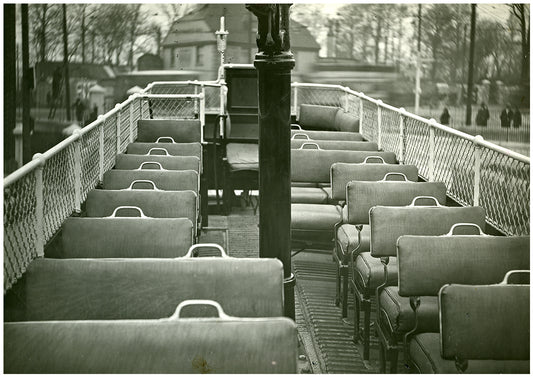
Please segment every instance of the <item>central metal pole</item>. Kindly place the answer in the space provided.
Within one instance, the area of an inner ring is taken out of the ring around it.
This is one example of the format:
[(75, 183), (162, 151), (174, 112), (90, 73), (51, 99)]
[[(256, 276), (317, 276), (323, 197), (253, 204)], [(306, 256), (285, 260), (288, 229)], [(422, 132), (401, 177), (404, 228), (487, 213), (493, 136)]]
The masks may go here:
[(259, 50), (254, 61), (258, 76), (259, 132), (259, 249), (261, 258), (278, 258), (284, 265), (284, 300), (285, 316), (295, 319), (295, 309), (294, 294), (295, 278), (291, 269), (291, 236), (290, 232), (291, 218), (290, 155), (290, 113), (291, 91), (291, 71), (295, 65), (289, 42), (289, 4), (256, 4), (245, 6), (258, 17), (258, 29), (257, 42)]

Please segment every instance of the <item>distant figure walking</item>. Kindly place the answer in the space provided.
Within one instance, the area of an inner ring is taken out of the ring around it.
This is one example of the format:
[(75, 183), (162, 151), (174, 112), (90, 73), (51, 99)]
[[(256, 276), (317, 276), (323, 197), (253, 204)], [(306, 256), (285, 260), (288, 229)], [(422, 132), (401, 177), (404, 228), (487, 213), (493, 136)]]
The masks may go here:
[(487, 126), (488, 118), (489, 120), (490, 116), (489, 112), (485, 103), (482, 103), (480, 108), (477, 113), (475, 121), (476, 121), (476, 125), (481, 126)]
[(521, 125), (522, 121), (521, 114), (518, 108), (518, 106), (515, 106), (515, 108), (513, 112), (512, 121), (512, 127), (515, 128), (519, 128)]
[(73, 106), (75, 108), (76, 114), (76, 118), (80, 126), (82, 126), (85, 109), (85, 104), (83, 100), (79, 97), (78, 96)]
[(500, 116), (501, 123), (501, 127), (504, 128), (509, 128), (511, 124), (511, 122), (513, 118), (513, 113), (511, 109), (511, 105), (507, 104), (505, 109), (502, 112)]
[(449, 112), (447, 108), (444, 108), (442, 113), (440, 117), (440, 123), (443, 125), (448, 125), (450, 120), (450, 116)]

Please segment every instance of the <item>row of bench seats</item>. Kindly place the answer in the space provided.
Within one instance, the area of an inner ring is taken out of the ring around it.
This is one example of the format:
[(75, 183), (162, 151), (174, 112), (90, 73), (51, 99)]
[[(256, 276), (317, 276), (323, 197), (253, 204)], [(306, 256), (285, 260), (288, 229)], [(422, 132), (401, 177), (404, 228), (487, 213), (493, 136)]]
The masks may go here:
[[(509, 270), (529, 270), (529, 237), (494, 237), (484, 235), (485, 223), (485, 210), (480, 207), (446, 207), (446, 186), (439, 182), (418, 182), (418, 172), (416, 166), (398, 165), (394, 154), (376, 151), (366, 152), (357, 151), (355, 144), (352, 150), (293, 150), (291, 156), (293, 182), (292, 195), (292, 235), (295, 248), (333, 248), (333, 256), (337, 265), (336, 304), (342, 304), (342, 316), (347, 317), (348, 289), (354, 291), (354, 340), (362, 339), (364, 360), (370, 358), (371, 298), (375, 296), (377, 304), (377, 320), (375, 326), (380, 342), (381, 371), (385, 373), (386, 359), (390, 360), (392, 373), (396, 371), (399, 343), (404, 342), (406, 358), (410, 355), (413, 363), (421, 373), (455, 371), (454, 362), (441, 359), (438, 346), (438, 332), (443, 329), (442, 306), (439, 317), (438, 292), (443, 285), (451, 284), (455, 293), (456, 284), (481, 285), (500, 283)], [(498, 361), (476, 361), (471, 363), (471, 372), (496, 372), (522, 371), (529, 367), (528, 357), (524, 362), (524, 353), (500, 352)], [(521, 308), (520, 313), (504, 310), (500, 312), (500, 329), (511, 322), (524, 331), (529, 325), (524, 319), (525, 305), (514, 305)], [(480, 353), (456, 354), (453, 356), (484, 360), (494, 358), (495, 353)], [(446, 322), (447, 334), (464, 331), (453, 323)], [(346, 140), (340, 132), (328, 132), (328, 138)], [(473, 301), (472, 311), (478, 311), (481, 298)], [(360, 311), (363, 312), (363, 333), (359, 331)], [(487, 329), (485, 318), (478, 318), (480, 328)], [(511, 289), (512, 300), (520, 300), (520, 294)], [(495, 334), (491, 331), (481, 339)], [(443, 356), (449, 358), (451, 354), (443, 352)], [(521, 359), (515, 363), (506, 359)], [(522, 339), (521, 346), (528, 346)], [(346, 141), (337, 141), (341, 145)], [(456, 226), (463, 223), (468, 226)]]
[[(283, 265), (276, 259), (230, 258), (218, 244), (196, 244), (200, 226), (198, 196), (201, 170), (201, 145), (187, 136), (187, 144), (180, 145), (181, 121), (139, 121), (138, 141), (128, 146), (126, 154), (117, 156), (115, 168), (105, 174), (102, 188), (90, 191), (85, 204), (85, 217), (71, 217), (63, 224), (61, 253), (54, 258), (39, 258), (31, 262), (25, 274), (9, 293), (11, 297), (4, 313), (4, 364), (6, 373), (296, 373), (297, 336), (295, 322), (283, 317)], [(221, 256), (195, 257), (207, 249), (217, 249)], [(165, 154), (155, 156), (153, 151)], [(158, 169), (145, 169), (153, 165)]]

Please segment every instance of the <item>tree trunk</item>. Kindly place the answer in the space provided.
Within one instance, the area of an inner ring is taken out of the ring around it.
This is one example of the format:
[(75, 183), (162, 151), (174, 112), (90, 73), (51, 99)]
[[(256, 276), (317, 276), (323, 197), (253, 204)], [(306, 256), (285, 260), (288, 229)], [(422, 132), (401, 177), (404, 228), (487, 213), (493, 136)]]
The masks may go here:
[(85, 63), (85, 55), (86, 45), (85, 41), (86, 37), (86, 27), (85, 23), (86, 13), (86, 9), (85, 5), (83, 5), (82, 10), (81, 31), (80, 35), (81, 43), (81, 55), (82, 63)]
[(379, 62), (379, 45), (381, 38), (381, 21), (382, 21), (380, 17), (379, 16), (377, 22), (376, 26), (375, 43), (374, 53), (375, 55), (375, 64), (378, 64)]
[(41, 26), (42, 26), (40, 36), (40, 61), (42, 62), (46, 61), (46, 16), (48, 8), (48, 4), (42, 4), (41, 7), (42, 7)]

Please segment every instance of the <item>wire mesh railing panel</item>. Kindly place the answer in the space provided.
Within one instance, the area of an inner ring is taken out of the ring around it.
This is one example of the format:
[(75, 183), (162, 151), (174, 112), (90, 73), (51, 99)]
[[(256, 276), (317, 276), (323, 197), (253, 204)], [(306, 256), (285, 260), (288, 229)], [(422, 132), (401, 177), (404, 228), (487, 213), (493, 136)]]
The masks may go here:
[(444, 182), (446, 184), (448, 195), (463, 205), (473, 205), (474, 197), (474, 152), (475, 148), (472, 142), (454, 135), (448, 133), (439, 129), (435, 129), (435, 146), (434, 169), (434, 181)]
[(429, 128), (426, 123), (420, 121), (406, 116), (404, 124), (405, 145), (404, 158), (404, 164), (412, 164), (417, 166), (419, 170), (419, 175), (426, 179), (429, 177), (429, 168), (428, 164), (429, 152)]
[(510, 235), (528, 235), (530, 231), (530, 165), (523, 162), (489, 149), (483, 148), (481, 154), (480, 189), (480, 205), (486, 209), (488, 222), (504, 233)]
[(192, 99), (182, 98), (149, 98), (144, 101), (143, 107), (149, 107), (150, 119), (197, 119), (198, 113), (195, 108), (196, 101)]
[(381, 108), (381, 145), (383, 149), (395, 153), (398, 159), (400, 152), (401, 144), (400, 131), (400, 127), (401, 117), (400, 113), (385, 108)]
[(218, 113), (220, 109), (220, 87), (215, 87), (207, 86), (209, 87), (204, 87), (205, 101), (205, 108), (206, 112), (213, 113)]
[(297, 105), (308, 104), (328, 106), (343, 107), (343, 97), (345, 93), (340, 89), (335, 88), (305, 87), (298, 87), (298, 101)]
[(60, 227), (62, 223), (73, 211), (75, 204), (74, 148), (74, 144), (71, 144), (48, 159), (43, 168), (44, 229), (44, 241), (47, 242)]
[(182, 83), (154, 83), (150, 90), (150, 94), (196, 94), (195, 89), (199, 87), (197, 85)]
[(377, 105), (374, 103), (364, 99), (360, 99), (363, 103), (363, 115), (362, 124), (360, 121), (360, 132), (363, 136), (366, 139), (373, 142), (377, 142), (378, 137), (377, 132)]
[(105, 119), (104, 124), (104, 171), (111, 169), (115, 164), (115, 157), (117, 153), (117, 150), (116, 146), (117, 142), (116, 125), (116, 115), (111, 115)]
[(122, 106), (122, 108), (120, 111), (120, 151), (121, 153), (125, 151), (128, 144), (129, 144), (130, 130), (130, 111), (128, 107), (132, 105)]
[(346, 108), (345, 110), (350, 113), (358, 117), (359, 117), (360, 109), (360, 102), (361, 100), (355, 95), (351, 93), (346, 93), (345, 96)]
[(152, 119), (151, 112), (150, 108), (149, 107), (148, 101), (144, 100), (145, 99), (140, 99), (140, 105), (139, 103), (140, 108), (140, 112), (141, 116), (140, 119)]
[(100, 127), (98, 126), (81, 136), (80, 142), (81, 154), (81, 199), (82, 203), (86, 199), (88, 192), (96, 187), (99, 179), (99, 162), (100, 158), (99, 153), (99, 149)]
[(33, 170), (10, 185), (4, 188), (4, 293), (20, 278), (28, 265), (37, 256), (36, 245), (36, 230), (35, 226), (36, 218), (36, 199), (35, 190), (36, 182), (34, 170)]
[(133, 131), (133, 140), (137, 140), (138, 130), (138, 123), (137, 125), (138, 120), (142, 119), (141, 114), (141, 99), (137, 98), (129, 104), (132, 108)]

